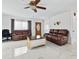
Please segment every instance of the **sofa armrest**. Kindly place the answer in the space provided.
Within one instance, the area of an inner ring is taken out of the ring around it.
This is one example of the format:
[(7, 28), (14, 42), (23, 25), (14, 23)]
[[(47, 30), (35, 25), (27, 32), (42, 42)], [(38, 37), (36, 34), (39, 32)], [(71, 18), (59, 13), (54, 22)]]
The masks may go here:
[(44, 36), (45, 37), (49, 35), (49, 33), (45, 33)]

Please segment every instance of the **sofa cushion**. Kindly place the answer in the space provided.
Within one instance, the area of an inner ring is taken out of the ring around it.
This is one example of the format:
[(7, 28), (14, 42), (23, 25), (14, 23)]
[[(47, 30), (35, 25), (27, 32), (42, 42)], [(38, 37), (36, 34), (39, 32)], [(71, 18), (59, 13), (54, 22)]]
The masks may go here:
[(58, 33), (66, 36), (68, 34), (68, 30), (59, 30), (59, 32)]
[(49, 33), (56, 33), (54, 34), (58, 33), (58, 30), (57, 29), (50, 29)]

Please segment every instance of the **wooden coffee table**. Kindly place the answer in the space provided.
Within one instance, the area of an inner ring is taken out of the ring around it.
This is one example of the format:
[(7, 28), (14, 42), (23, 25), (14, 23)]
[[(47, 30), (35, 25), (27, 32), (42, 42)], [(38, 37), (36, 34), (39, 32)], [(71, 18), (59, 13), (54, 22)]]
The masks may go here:
[(28, 48), (33, 48), (41, 46), (44, 46), (46, 44), (46, 40), (47, 39), (43, 38), (35, 39), (37, 38), (33, 39), (35, 38), (31, 39), (28, 37), (27, 38), (27, 44)]

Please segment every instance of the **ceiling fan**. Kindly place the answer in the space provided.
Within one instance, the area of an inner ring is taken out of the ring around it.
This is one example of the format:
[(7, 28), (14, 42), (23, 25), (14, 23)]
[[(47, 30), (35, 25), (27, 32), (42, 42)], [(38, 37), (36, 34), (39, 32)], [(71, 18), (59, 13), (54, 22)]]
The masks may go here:
[(37, 8), (41, 9), (46, 10), (46, 7), (38, 6), (38, 3), (41, 1), (39, 0), (34, 0), (30, 1), (31, 2), (27, 5), (30, 5), (24, 8), (25, 9), (31, 8), (34, 12), (37, 12)]

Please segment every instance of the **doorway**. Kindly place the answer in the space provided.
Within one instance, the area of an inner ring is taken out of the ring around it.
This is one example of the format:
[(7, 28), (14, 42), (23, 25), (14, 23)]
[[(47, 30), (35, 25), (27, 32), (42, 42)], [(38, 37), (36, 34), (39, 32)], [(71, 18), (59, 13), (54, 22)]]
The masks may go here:
[(41, 36), (41, 22), (36, 22), (35, 25), (35, 30), (36, 34), (35, 32), (36, 35), (35, 36), (36, 38), (40, 38)]

